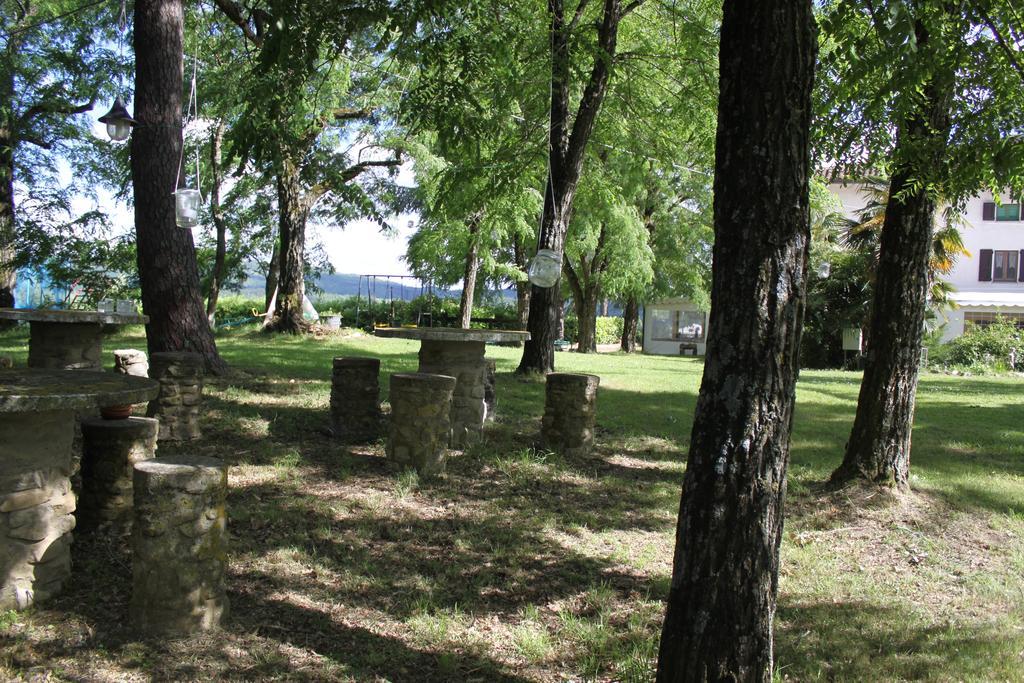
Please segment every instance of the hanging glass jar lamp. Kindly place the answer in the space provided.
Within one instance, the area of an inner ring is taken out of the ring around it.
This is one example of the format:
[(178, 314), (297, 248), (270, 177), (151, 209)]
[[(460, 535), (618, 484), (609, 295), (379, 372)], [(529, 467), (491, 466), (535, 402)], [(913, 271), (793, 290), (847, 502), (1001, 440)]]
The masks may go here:
[(199, 190), (187, 188), (180, 188), (174, 192), (175, 200), (175, 212), (176, 224), (180, 227), (185, 228), (189, 228), (193, 227), (199, 223), (199, 218), (201, 199)]
[(561, 257), (556, 251), (548, 249), (539, 249), (529, 264), (527, 270), (527, 275), (530, 282), (537, 287), (546, 288), (554, 286), (561, 274)]

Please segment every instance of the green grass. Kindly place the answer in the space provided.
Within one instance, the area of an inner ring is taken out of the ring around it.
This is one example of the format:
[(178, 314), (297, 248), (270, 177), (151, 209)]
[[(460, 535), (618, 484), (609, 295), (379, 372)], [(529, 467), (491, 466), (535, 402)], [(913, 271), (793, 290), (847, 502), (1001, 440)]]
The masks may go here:
[[(201, 442), (161, 446), (161, 455), (180, 451), (222, 457), (232, 465), (229, 498), (232, 618), (224, 633), (169, 642), (139, 640), (124, 623), (130, 590), (130, 557), (123, 541), (96, 535), (75, 535), (75, 584), (47, 606), (0, 618), (0, 679), (49, 675), (59, 679), (254, 679), (468, 681), (651, 680), (669, 578), (679, 491), (702, 365), (700, 359), (558, 353), (558, 370), (600, 374), (597, 449), (588, 458), (567, 458), (537, 449), (544, 383), (515, 378), (519, 349), (487, 347), (498, 366), (498, 416), (479, 445), (450, 459), (446, 475), (428, 481), (386, 466), (382, 443), (344, 449), (324, 436), (333, 355), (373, 355), (382, 360), (382, 392), (387, 398), (387, 375), (416, 368), (416, 343), (367, 337), (271, 338), (243, 330), (217, 337), (219, 347), (237, 374), (208, 381)], [(894, 504), (853, 491), (846, 497), (822, 493), (821, 484), (839, 461), (852, 422), (859, 383), (856, 373), (804, 371), (799, 380), (776, 630), (777, 680), (1024, 681), (1024, 381), (1018, 376), (957, 377), (926, 373), (918, 395), (912, 462), (913, 496)], [(25, 363), (25, 333), (0, 334), (0, 352)], [(105, 346), (146, 348), (140, 330), (130, 330)]]

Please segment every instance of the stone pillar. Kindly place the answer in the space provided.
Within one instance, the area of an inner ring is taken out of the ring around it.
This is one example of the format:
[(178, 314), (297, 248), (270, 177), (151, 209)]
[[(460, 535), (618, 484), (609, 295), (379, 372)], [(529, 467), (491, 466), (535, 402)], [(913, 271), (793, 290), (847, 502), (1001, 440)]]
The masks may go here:
[(130, 527), (132, 511), (133, 464), (154, 458), (159, 422), (151, 418), (131, 417), (117, 420), (91, 419), (82, 422), (83, 452), (81, 469), (82, 485), (78, 515), (83, 527), (95, 526), (104, 522), (113, 522), (123, 528)]
[(101, 369), (102, 337), (101, 333), (102, 327), (100, 323), (77, 323), (32, 321), (30, 325), (29, 355), (27, 365), (36, 368), (65, 369)]
[(197, 439), (201, 436), (198, 420), (203, 385), (204, 359), (200, 354), (188, 352), (157, 352), (152, 354), (148, 376), (160, 382), (159, 396), (148, 404), (147, 417), (157, 417), (160, 423), (158, 439), (176, 441)]
[(0, 611), (26, 608), (59, 592), (71, 573), (70, 554), (71, 532), (75, 525), (75, 500), (69, 479), (72, 464), (71, 449), (74, 431), (73, 412), (68, 410), (37, 412), (0, 413)]
[(457, 381), (452, 400), (451, 419), (452, 425), (450, 445), (454, 448), (463, 448), (479, 440), (482, 427), (486, 417), (485, 389), (487, 368), (485, 361), (485, 343), (473, 341), (453, 341), (422, 340), (419, 355), (419, 372), (454, 376)]
[(375, 358), (335, 357), (333, 361), (333, 369), (330, 402), (331, 426), (335, 437), (347, 442), (367, 442), (375, 440), (380, 434), (381, 420), (379, 390), (379, 376), (380, 360)]
[(486, 420), (493, 421), (495, 416), (496, 402), (496, 361), (493, 359), (485, 358), (486, 369), (484, 398), (486, 407)]
[(389, 437), (386, 448), (387, 457), (401, 467), (413, 467), (420, 475), (430, 476), (444, 471), (446, 452), (451, 427), (450, 412), (456, 379), (450, 376), (421, 373), (393, 374), (390, 381), (391, 416)]
[(597, 375), (561, 373), (549, 373), (546, 378), (545, 410), (542, 422), (541, 447), (569, 456), (586, 455), (592, 450), (596, 417), (596, 397), (600, 379)]
[(226, 521), (227, 466), (220, 460), (196, 456), (174, 456), (166, 458), (146, 460), (135, 464), (133, 487), (134, 508), (132, 538), (133, 590), (129, 612), (133, 626), (146, 635), (181, 635), (218, 628), (227, 615), (226, 574), (227, 544)]
[(8, 369), (13, 367), (13, 359), (9, 356), (0, 356), (0, 369)]
[(140, 350), (134, 349), (119, 349), (113, 351), (114, 361), (114, 371), (122, 374), (145, 377), (149, 376), (149, 366), (146, 353)]

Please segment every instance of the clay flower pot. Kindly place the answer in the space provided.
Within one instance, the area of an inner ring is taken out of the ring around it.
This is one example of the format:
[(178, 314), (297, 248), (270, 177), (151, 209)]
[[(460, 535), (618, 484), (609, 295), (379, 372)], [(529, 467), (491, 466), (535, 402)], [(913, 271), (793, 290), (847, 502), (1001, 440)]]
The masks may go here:
[(131, 416), (132, 410), (132, 405), (127, 405), (108, 406), (101, 408), (100, 411), (102, 418), (109, 420), (115, 420), (126, 419)]

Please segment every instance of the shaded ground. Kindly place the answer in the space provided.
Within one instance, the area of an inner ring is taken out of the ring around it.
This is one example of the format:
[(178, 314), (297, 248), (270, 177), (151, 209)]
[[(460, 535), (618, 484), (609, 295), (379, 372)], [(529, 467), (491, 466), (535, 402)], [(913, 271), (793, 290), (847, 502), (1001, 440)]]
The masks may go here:
[[(232, 554), (230, 566), (231, 619), (224, 632), (171, 641), (140, 641), (125, 623), (130, 587), (130, 560), (124, 541), (105, 533), (78, 534), (74, 548), (75, 582), (62, 597), (28, 613), (0, 615), (0, 678), (73, 680), (650, 681), (668, 578), (684, 455), (701, 368), (697, 359), (557, 354), (559, 368), (601, 374), (599, 447), (590, 458), (569, 460), (533, 449), (543, 403), (543, 385), (513, 378), (517, 349), (488, 348), (499, 361), (499, 417), (480, 446), (452, 458), (447, 475), (431, 482), (387, 468), (381, 443), (362, 448), (341, 448), (324, 436), (331, 355), (373, 354), (383, 358), (382, 374), (415, 368), (416, 344), (400, 341), (328, 337), (316, 340), (235, 335), (218, 340), (238, 374), (208, 385), (201, 443), (161, 448), (162, 455), (179, 450), (222, 457), (231, 464), (229, 508)], [(839, 457), (852, 420), (858, 377), (850, 373), (805, 373), (801, 376), (777, 629), (778, 678), (789, 680), (1024, 680), (1024, 430), (1020, 379), (926, 378), (921, 395), (915, 439), (915, 495), (893, 503), (855, 491), (825, 496), (818, 487)], [(0, 345), (17, 353), (21, 337), (6, 335)], [(130, 336), (115, 343), (144, 348), (144, 340)]]

